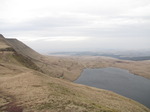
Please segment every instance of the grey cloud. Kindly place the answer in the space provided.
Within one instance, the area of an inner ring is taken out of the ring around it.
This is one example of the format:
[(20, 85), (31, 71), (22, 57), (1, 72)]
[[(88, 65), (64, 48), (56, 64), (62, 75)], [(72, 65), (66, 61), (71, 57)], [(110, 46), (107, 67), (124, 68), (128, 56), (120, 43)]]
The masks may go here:
[[(98, 0), (94, 1), (90, 0), (84, 1), (78, 0), (76, 1), (68, 1), (70, 5), (67, 7), (66, 3), (63, 2), (63, 5), (59, 7), (53, 6), (50, 9), (48, 4), (45, 9), (42, 8), (46, 5), (43, 4), (43, 7), (40, 7), (40, 10), (35, 7), (36, 11), (33, 11), (31, 7), (30, 8), (31, 12), (33, 13), (33, 17), (31, 14), (31, 18), (24, 19), (24, 18), (17, 19), (21, 21), (8, 21), (11, 19), (0, 17), (0, 30), (3, 35), (7, 37), (17, 37), (19, 40), (22, 36), (30, 38), (28, 37), (35, 38), (32, 40), (36, 40), (36, 38), (41, 37), (53, 38), (58, 37), (69, 37), (73, 38), (80, 37), (90, 37), (91, 40), (85, 42), (83, 47), (81, 42), (71, 42), (70, 44), (66, 42), (60, 43), (55, 42), (55, 43), (49, 42), (43, 44), (48, 45), (50, 43), (52, 48), (56, 45), (60, 46), (64, 46), (65, 49), (69, 48), (75, 49), (82, 48), (93, 49), (95, 48), (89, 45), (94, 45), (98, 47), (116, 46), (116, 42), (114, 45), (112, 38), (116, 41), (118, 38), (118, 43), (121, 48), (121, 39), (125, 40), (127, 38), (131, 38), (128, 41), (138, 40), (138, 38), (141, 42), (142, 38), (145, 43), (144, 39), (147, 40), (150, 36), (150, 14), (148, 14), (149, 10), (144, 10), (148, 8), (149, 0), (138, 0), (140, 1), (134, 0), (113, 0), (115, 1), (109, 0)], [(100, 40), (102, 38), (108, 38), (109, 42), (105, 44), (101, 42), (101, 46), (99, 46)], [(139, 47), (139, 41), (137, 41), (137, 45), (134, 46)], [(5, 15), (5, 11), (4, 10), (4, 15), (9, 17), (9, 13)], [(54, 1), (54, 4), (57, 5), (57, 1)], [(34, 2), (31, 0), (27, 1), (32, 3)], [(35, 42), (31, 44), (37, 46)], [(76, 46), (76, 48), (70, 46), (72, 45)], [(28, 15), (28, 10), (25, 15)], [(42, 11), (44, 14), (46, 15), (42, 15)], [(143, 12), (147, 12), (144, 15)], [(42, 41), (41, 39), (38, 44)], [(58, 47), (57, 49), (62, 49)], [(130, 43), (128, 42), (126, 41), (126, 43)], [(19, 14), (22, 12), (17, 13)], [(66, 46), (63, 45), (66, 44)], [(47, 2), (50, 3), (52, 2)], [(15, 14), (15, 9), (14, 12)], [(10, 15), (13, 16), (15, 15)]]
[(32, 20), (28, 21), (26, 21), (21, 23), (13, 24), (4, 22), (6, 21), (2, 21), (0, 22), (1, 24), (0, 29), (1, 31), (10, 32), (15, 32), (13, 31), (22, 32), (42, 32), (40, 33), (45, 32), (43, 33), (47, 32), (49, 34), (48, 32), (55, 32), (56, 30), (56, 33), (62, 32), (60, 30), (64, 28), (69, 28), (70, 30), (70, 27), (79, 27), (83, 25), (88, 24), (88, 21), (83, 20), (78, 18), (68, 17), (46, 17), (44, 18), (36, 18)]
[[(40, 18), (30, 21), (29, 21), (23, 23), (12, 25), (8, 23), (7, 25), (6, 22), (1, 23), (0, 29), (2, 32), (6, 32), (14, 34), (14, 32), (21, 33), (29, 33), (40, 36), (81, 36), (100, 37), (148, 37), (150, 34), (150, 23), (143, 23), (131, 24), (117, 25), (111, 28), (107, 27), (91, 27), (92, 21), (88, 20), (87, 21), (82, 19), (66, 17), (51, 17), (53, 18), (47, 17), (49, 18)], [(127, 18), (135, 20), (134, 19), (136, 18), (122, 17), (116, 17), (116, 19), (120, 18), (123, 19), (127, 19)], [(101, 26), (100, 23), (99, 26)], [(111, 22), (111, 19), (110, 20)]]

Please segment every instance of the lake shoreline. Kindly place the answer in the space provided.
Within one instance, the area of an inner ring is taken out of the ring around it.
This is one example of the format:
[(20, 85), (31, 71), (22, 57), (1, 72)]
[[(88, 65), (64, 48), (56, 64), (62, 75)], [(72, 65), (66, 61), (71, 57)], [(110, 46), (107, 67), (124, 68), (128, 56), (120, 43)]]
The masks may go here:
[[(77, 83), (82, 84), (98, 88), (103, 89), (109, 90), (114, 92), (116, 93), (132, 99), (137, 101), (141, 103), (149, 108), (150, 108), (150, 101), (147, 101), (147, 100), (149, 97), (150, 91), (149, 86), (150, 88), (150, 80), (141, 76), (130, 73), (130, 71), (124, 69), (112, 67), (107, 67), (105, 68), (100, 68), (100, 70), (105, 70), (107, 71), (100, 71), (104, 73), (102, 74), (101, 72), (101, 78), (98, 77), (98, 75), (95, 75), (93, 71), (95, 70), (96, 72), (97, 73), (99, 69), (99, 68), (94, 69), (88, 68), (83, 70), (83, 71), (78, 79), (73, 82)], [(120, 75), (116, 73), (119, 71), (120, 72), (124, 72)], [(109, 75), (105, 73), (110, 73), (113, 72), (113, 74), (109, 76)], [(115, 75), (117, 74), (117, 78)], [(107, 70), (108, 68), (110, 70)], [(127, 74), (127, 75), (124, 74), (128, 73)], [(116, 78), (117, 80), (114, 79)], [(91, 73), (91, 77), (90, 75)], [(110, 76), (110, 80), (109, 78)], [(114, 71), (111, 71), (112, 70)], [(149, 85), (146, 85), (147, 84)], [(111, 87), (108, 87), (109, 86)], [(120, 87), (121, 86), (123, 87)], [(144, 96), (141, 96), (142, 95)]]

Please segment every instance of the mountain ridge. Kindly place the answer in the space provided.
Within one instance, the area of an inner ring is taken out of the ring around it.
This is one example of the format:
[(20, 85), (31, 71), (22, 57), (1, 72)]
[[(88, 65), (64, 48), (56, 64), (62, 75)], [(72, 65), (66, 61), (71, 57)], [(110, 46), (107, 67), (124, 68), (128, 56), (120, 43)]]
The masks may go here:
[(26, 60), (31, 62), (39, 68), (39, 71), (43, 71), (41, 72), (44, 73), (54, 77), (60, 77), (64, 79), (72, 81), (78, 78), (85, 67), (86, 68), (95, 68), (112, 67), (116, 67), (129, 70), (131, 73), (142, 76), (146, 78), (150, 79), (150, 71), (149, 69), (150, 65), (149, 61), (141, 61), (137, 62), (135, 61), (121, 60), (113, 58), (108, 58), (101, 56), (59, 56), (45, 56), (38, 53), (20, 41), (16, 39), (5, 39), (6, 42), (16, 51), (17, 55), (20, 55), (20, 57), (24, 56)]

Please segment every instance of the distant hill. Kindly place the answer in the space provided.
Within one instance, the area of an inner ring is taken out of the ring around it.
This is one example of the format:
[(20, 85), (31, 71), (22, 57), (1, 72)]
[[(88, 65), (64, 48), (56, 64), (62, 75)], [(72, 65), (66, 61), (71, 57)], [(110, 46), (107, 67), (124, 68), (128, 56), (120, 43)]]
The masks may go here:
[[(84, 68), (89, 67), (105, 67), (109, 66), (114, 63), (118, 66), (121, 64), (123, 68), (126, 64), (134, 64), (131, 62), (124, 61), (102, 57), (66, 57), (44, 56), (36, 52), (21, 42), (16, 39), (7, 39), (0, 35), (0, 111), (3, 112), (149, 112), (150, 110), (146, 107), (132, 100), (109, 91), (81, 85), (70, 82), (69, 80), (75, 80), (79, 75)], [(141, 65), (145, 64), (149, 62), (142, 62), (140, 63), (135, 63), (135, 67)], [(146, 70), (147, 72), (147, 68), (143, 66), (143, 69), (139, 69), (139, 71)]]
[(125, 60), (137, 61), (150, 60), (150, 55), (144, 54), (146, 55), (143, 54), (142, 56), (141, 51), (138, 55), (138, 53), (134, 53), (130, 55), (131, 54), (126, 51), (125, 53), (123, 52), (124, 53), (119, 53), (119, 54), (115, 52), (110, 51), (112, 52), (105, 51), (107, 52), (102, 51), (104, 52), (95, 52), (85, 51), (83, 52), (58, 52), (48, 53), (51, 55), (63, 55), (78, 56), (103, 56), (115, 58)]

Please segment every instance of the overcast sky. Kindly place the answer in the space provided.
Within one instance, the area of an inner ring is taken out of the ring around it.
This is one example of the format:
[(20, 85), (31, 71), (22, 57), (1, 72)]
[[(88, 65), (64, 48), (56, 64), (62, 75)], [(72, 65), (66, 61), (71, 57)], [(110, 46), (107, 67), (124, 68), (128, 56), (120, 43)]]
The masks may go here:
[(89, 50), (94, 51), (102, 49), (150, 49), (150, 0), (0, 0), (0, 33), (9, 38), (13, 37), (18, 39), (22, 41), (34, 49), (38, 51), (48, 52), (61, 51), (87, 51)]

